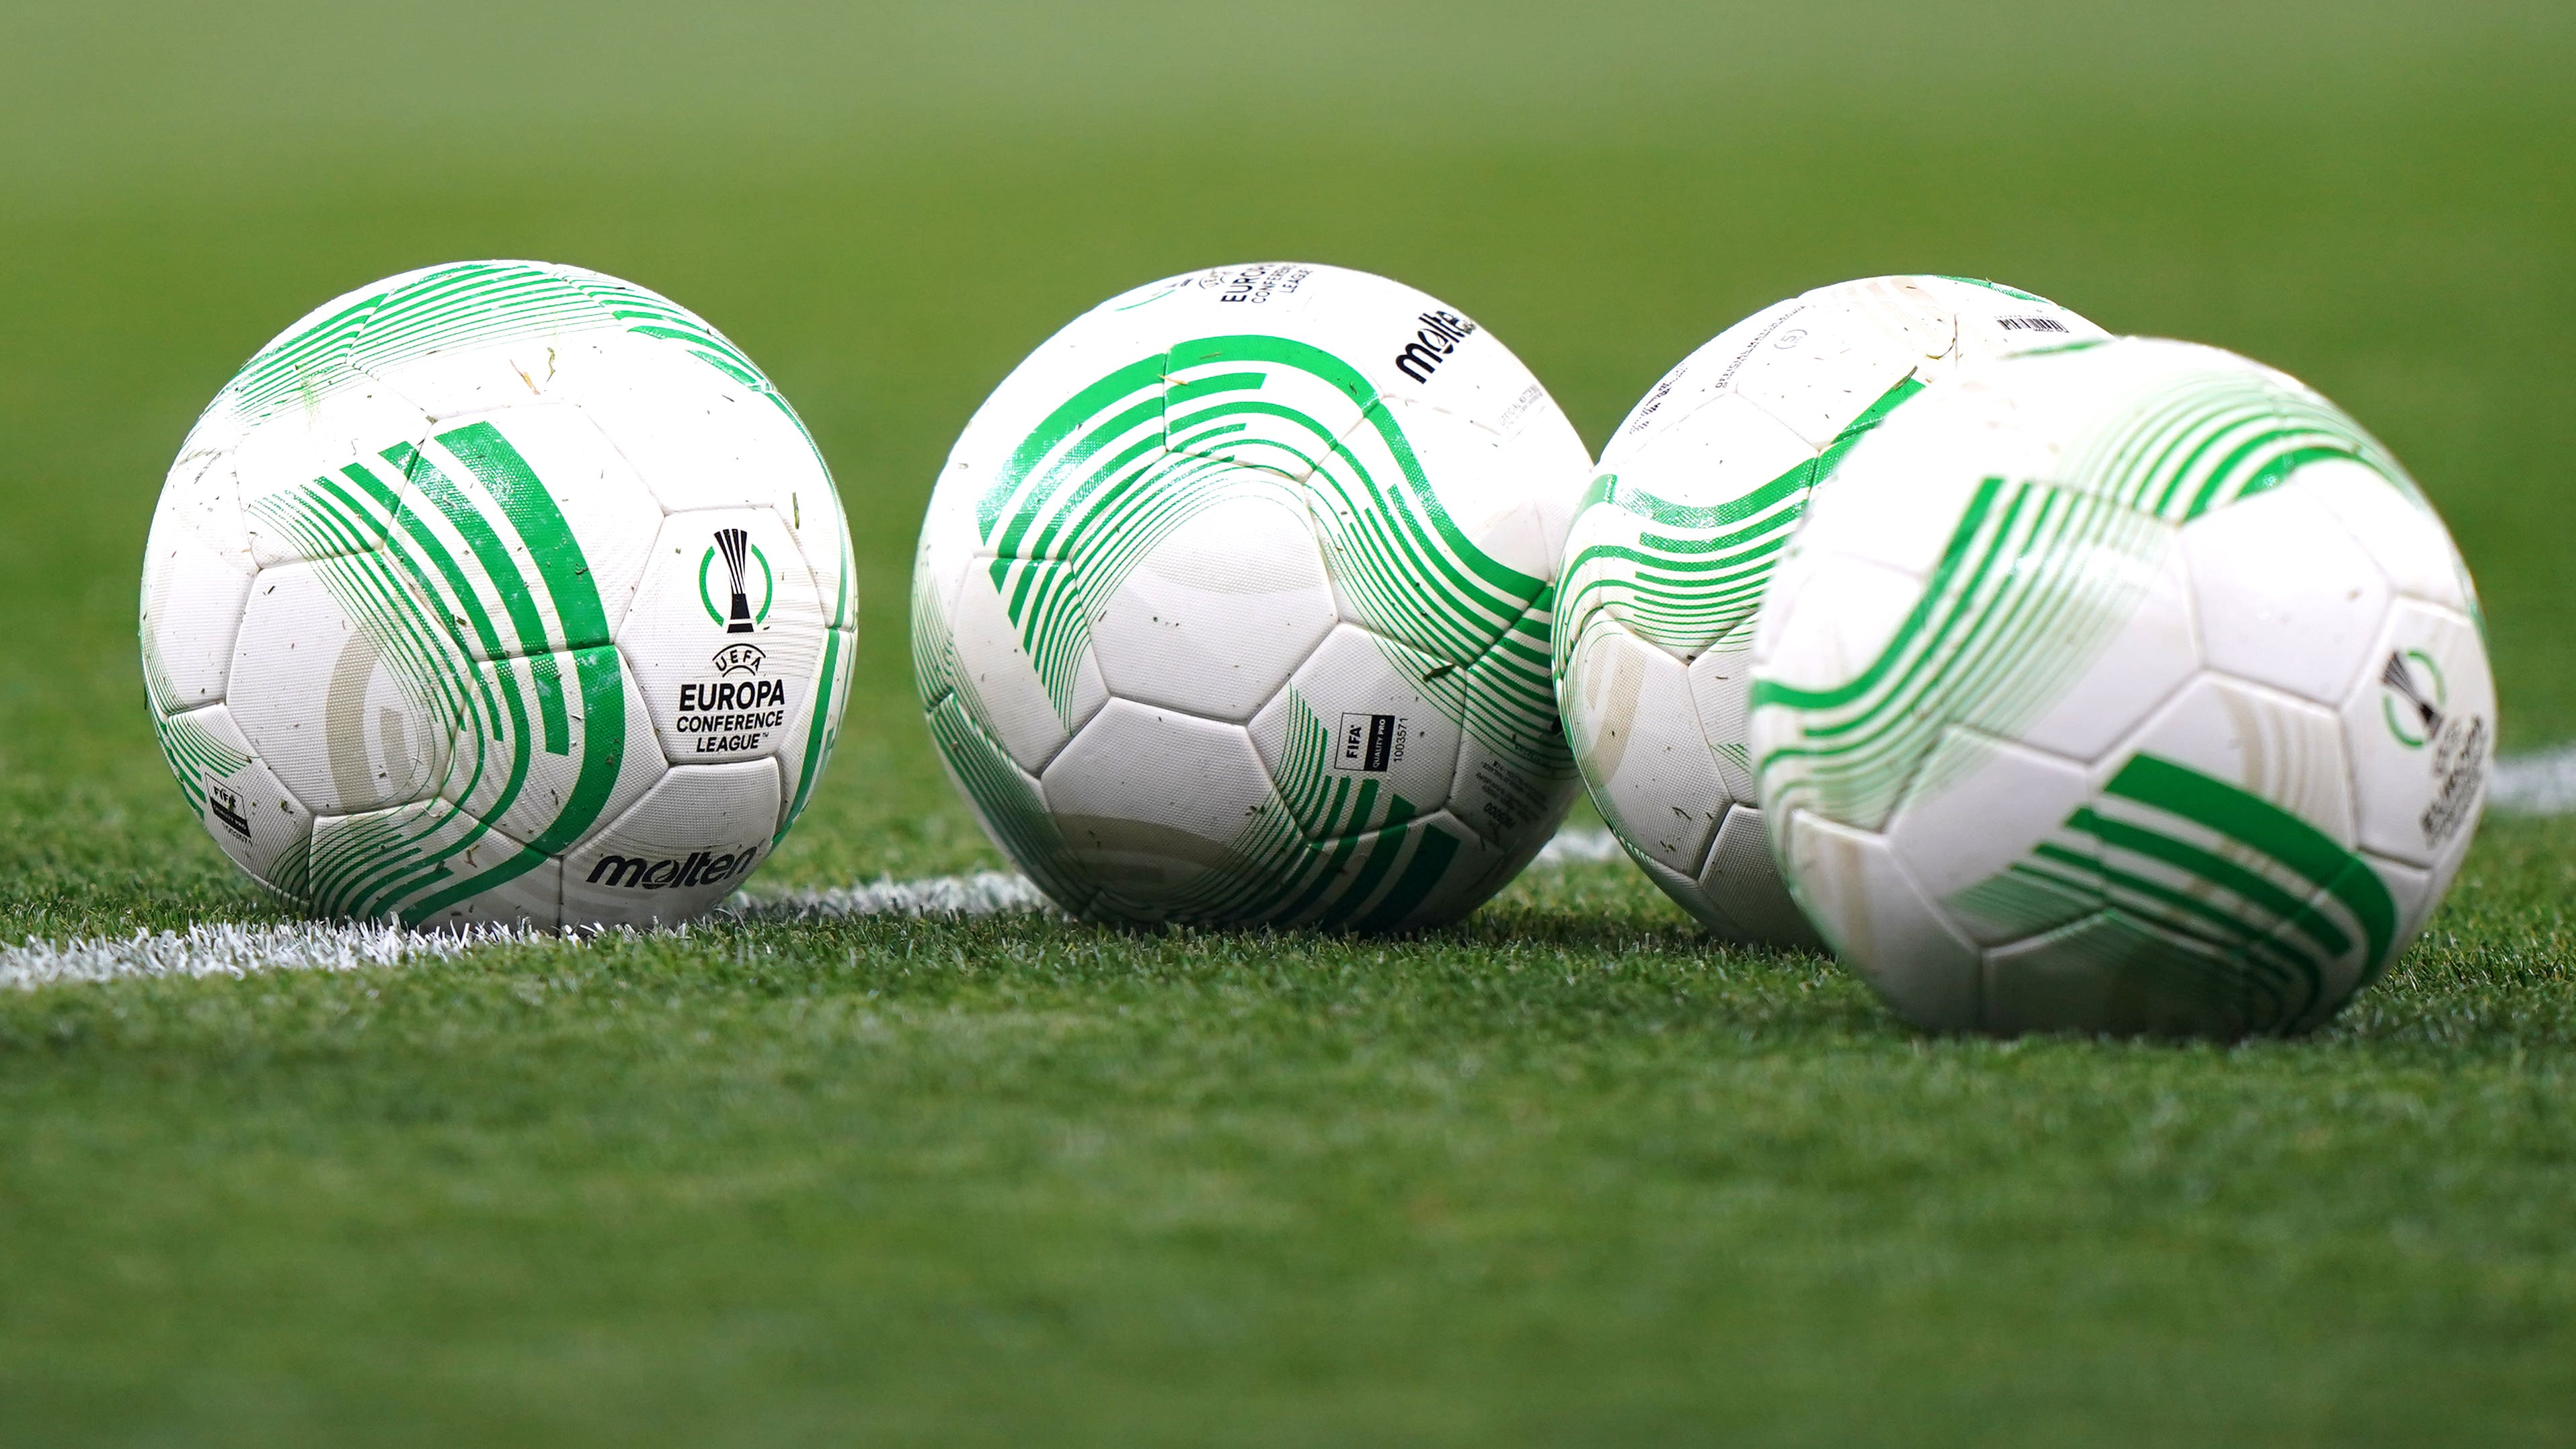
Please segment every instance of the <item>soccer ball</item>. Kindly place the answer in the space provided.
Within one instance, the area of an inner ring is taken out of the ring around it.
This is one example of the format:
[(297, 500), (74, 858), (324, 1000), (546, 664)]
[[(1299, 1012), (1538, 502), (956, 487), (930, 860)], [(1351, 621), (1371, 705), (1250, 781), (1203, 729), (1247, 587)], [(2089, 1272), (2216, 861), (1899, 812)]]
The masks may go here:
[(1603, 818), (1645, 873), (1712, 932), (1741, 941), (1812, 945), (1816, 939), (1783, 888), (1770, 856), (1745, 749), (1747, 662), (1756, 608), (1777, 556), (1817, 488), (1858, 440), (1919, 391), (1965, 362), (2039, 344), (2106, 336), (2085, 319), (2032, 294), (1969, 279), (1912, 275), (1843, 282), (1778, 303), (1739, 322), (1683, 360), (1640, 401), (1611, 440), (1571, 525), (1555, 632), (1557, 691), (1575, 756)]
[(1994, 359), (1928, 391), (1853, 449), (1781, 563), (1756, 625), (1750, 740), (1776, 851), (1791, 890), (1835, 948), (1906, 1018), (1927, 1028), (2232, 1036), (2313, 1028), (2390, 965), (2419, 931), (2458, 868), (2482, 805), (2495, 734), (2495, 700), (2472, 586), (2443, 526), (2395, 460), (2348, 417), (2290, 377), (2211, 347), (2126, 338)]
[(1408, 930), (1460, 917), (1504, 884), (1552, 834), (1576, 787), (1547, 677), (1549, 617), (1568, 508), (1590, 463), (1578, 436), (1530, 372), (1480, 326), (1418, 291), (1363, 273), (1318, 266), (1257, 263), (1174, 277), (1114, 298), (1069, 324), (1020, 365), (972, 418), (938, 481), (921, 537), (912, 598), (916, 683), (940, 756), (998, 847), (1066, 910), (1105, 919)]
[(797, 818), (828, 756), (846, 688), (855, 604), (846, 528), (829, 474), (794, 411), (750, 361), (703, 320), (649, 290), (579, 268), (504, 260), (408, 272), (331, 301), (261, 349), (217, 396), (188, 437), (164, 487), (147, 546), (140, 629), (146, 682), (164, 753), (190, 806), (238, 865), (312, 914), (406, 922), (645, 923), (693, 916), (738, 887)]

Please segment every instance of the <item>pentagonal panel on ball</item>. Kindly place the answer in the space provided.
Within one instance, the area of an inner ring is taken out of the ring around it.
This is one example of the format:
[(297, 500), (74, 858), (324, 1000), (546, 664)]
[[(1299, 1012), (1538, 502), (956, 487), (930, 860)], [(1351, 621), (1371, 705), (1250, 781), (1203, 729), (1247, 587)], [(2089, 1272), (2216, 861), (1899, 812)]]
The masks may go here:
[(1691, 700), (1704, 743), (1723, 789), (1731, 800), (1751, 801), (1756, 794), (1747, 750), (1752, 663), (1750, 648), (1752, 630), (1749, 620), (1689, 660), (1686, 673)]
[[(1719, 533), (1735, 531), (1764, 516), (1762, 506), (1744, 506), (1746, 498), (1814, 463), (1818, 450), (1777, 418), (1739, 396), (1720, 393), (1619, 456), (1616, 470), (1622, 489), (1633, 488), (1654, 500), (1651, 510), (1642, 497), (1636, 511), (1661, 514), (1664, 525)], [(1782, 501), (1794, 505), (1811, 479), (1800, 475)]]
[(379, 576), (373, 556), (360, 555), (265, 569), (253, 583), (230, 669), (229, 711), (251, 749), (299, 800), (318, 813), (349, 814), (422, 799), (432, 793), (448, 767), (451, 737), (470, 702), (470, 669), (461, 646), (426, 603)]
[(668, 769), (649, 708), (617, 648), (603, 647), (473, 663), (474, 698), (452, 737), (451, 760), (438, 793), (507, 836), (560, 850), (600, 823), (622, 816)]
[(2268, 685), (2329, 706), (2340, 703), (2379, 633), (2392, 590), (2380, 567), (2324, 505), (2294, 485), (2247, 498), (2193, 520), (2182, 529), (2205, 660), (2228, 675)]
[(2213, 1016), (2209, 1032), (2285, 1029), (2322, 1018), (2392, 942), (2397, 912), (2376, 874), (2355, 851), (2351, 775), (2334, 715), (2278, 691), (2207, 676), (2192, 685), (2097, 770), (2098, 793), (2081, 827), (2098, 840), (2108, 901), (2131, 922), (2153, 928), (2149, 939), (2177, 942), (2161, 955), (2142, 946), (2134, 970), (2201, 972), (2193, 952), (2229, 963), (2222, 983), (2242, 1014), (2241, 1026)]
[(1388, 810), (1419, 816), (1446, 806), (1459, 743), (1459, 728), (1419, 690), (1419, 680), (1441, 666), (1429, 656), (1347, 624), (1336, 627), (1251, 723), (1250, 734), (1274, 783), (1310, 839), (1345, 835), (1385, 818)]
[(1695, 895), (1727, 923), (1721, 928), (1704, 913), (1700, 918), (1740, 939), (1762, 944), (1815, 947), (1822, 942), (1787, 890), (1769, 846), (1762, 811), (1741, 802), (1727, 809), (1706, 862), (1694, 883)]
[(1291, 494), (1266, 490), (1237, 492), (1199, 512), (1158, 540), (1098, 606), (1089, 630), (1102, 677), (1111, 696), (1215, 718), (1246, 722), (1271, 699), (1336, 622), (1333, 598), (1306, 513)]
[(444, 577), (441, 557), (488, 581), (480, 599), (497, 639), (472, 626), (464, 631), (468, 645), (487, 655), (605, 644), (629, 605), (662, 525), (662, 510), (625, 456), (580, 412), (567, 405), (520, 402), (485, 414), (443, 418), (405, 468), (407, 518), (390, 530), (389, 547), (416, 557), (425, 571)]
[(1049, 763), (1040, 780), (1043, 797), (1071, 857), (1099, 886), (1148, 912), (1238, 860), (1235, 846), (1258, 827), (1260, 812), (1278, 807), (1266, 772), (1245, 728), (1115, 698)]
[(1405, 489), (1426, 485), (1451, 527), (1490, 562), (1538, 580), (1553, 578), (1559, 569), (1573, 502), (1591, 470), (1591, 458), (1567, 419), (1534, 379), (1525, 379), (1525, 388), (1490, 421), (1400, 398), (1383, 398), (1371, 411), (1369, 431), (1373, 434), (1390, 425), (1400, 433), (1420, 474), (1419, 483), (1401, 469), (1388, 482)]
[(1824, 448), (1867, 409), (1909, 378), (1918, 366), (1952, 351), (1956, 326), (1945, 305), (1890, 278), (1875, 294), (1837, 288), (1834, 295), (1801, 297), (1802, 306), (1746, 353), (1736, 372), (1733, 391), (1779, 419), (1817, 449)]
[(304, 868), (314, 817), (255, 755), (222, 704), (155, 718), (162, 747), (182, 790), (217, 845), (249, 875), (291, 896), (300, 895), (305, 887)]
[(1669, 655), (1636, 639), (1606, 614), (1594, 614), (1574, 647), (1561, 691), (1566, 725), (1601, 813), (1629, 846), (1685, 878), (1697, 875), (1719, 823), (1734, 797), (1700, 729), (1684, 665)]
[(1798, 554), (1794, 573), (1785, 567), (1765, 602), (1757, 632), (1754, 675), (1797, 690), (1822, 690), (1843, 686), (1872, 666), (1898, 635), (1924, 596), (1920, 581), (1879, 563), (1818, 549)]
[(1956, 932), (1908, 875), (1882, 836), (1827, 821), (1800, 809), (1786, 820), (1785, 856), (1793, 892), (1810, 920), (1841, 959), (1861, 973), (1902, 1018), (1930, 1030), (1965, 1030), (1979, 1025), (1983, 962), (1976, 948)]
[(225, 551), (211, 544), (166, 497), (147, 538), (143, 586), (141, 633), (147, 687), (157, 710), (180, 711), (222, 699), (236, 640), (252, 580), (247, 546)]
[(2114, 907), (2083, 917), (2039, 936), (1988, 951), (1983, 1027), (1999, 1034), (2062, 1031), (2140, 1035), (2234, 1037), (2273, 1023), (2258, 1008), (2265, 996), (2248, 984), (2242, 958), (2197, 937), (2178, 933)]
[(1948, 730), (1919, 767), (1885, 837), (1909, 874), (1969, 938), (1984, 946), (2019, 939), (2098, 911), (2103, 899), (2093, 859), (2095, 843), (2074, 821), (2094, 791), (2085, 767), (2036, 750), (1962, 729)]
[(2426, 504), (2377, 471), (2354, 460), (2337, 458), (2302, 466), (2288, 486), (2313, 497), (2336, 517), (2386, 574), (2399, 595), (2465, 613), (2473, 612), (2474, 601), (2466, 571), (2444, 526)]
[(1799, 298), (1783, 300), (1737, 321), (1688, 355), (1662, 376), (1632, 408), (1601, 450), (1601, 471), (1619, 472), (1635, 451), (1688, 417), (1715, 397), (1723, 396), (1749, 353), (1776, 332), (1784, 315), (1797, 312), (1806, 304)]
[(767, 855), (780, 809), (780, 777), (774, 762), (764, 759), (725, 764), (674, 767), (614, 823), (582, 842), (565, 857), (564, 918), (570, 924), (625, 924), (672, 923), (695, 917), (739, 887)]
[(977, 556), (966, 561), (949, 585), (947, 622), (956, 663), (952, 683), (964, 707), (1024, 772), (1038, 772), (1109, 699), (1095, 654), (1078, 626), (1089, 616), (1080, 576), (1073, 564), (1051, 560), (1018, 560), (1005, 563)]
[(789, 741), (803, 742), (795, 727), (814, 709), (821, 656), (827, 641), (827, 608), (783, 519), (767, 508), (703, 510), (672, 514), (665, 520), (633, 606), (616, 632), (619, 647), (642, 692), (667, 757), (675, 763), (713, 763), (773, 755)]
[(242, 523), (257, 563), (266, 566), (359, 551), (377, 542), (372, 530), (312, 526), (312, 502), (330, 503), (333, 492), (361, 499), (371, 479), (379, 489), (400, 490), (406, 461), (426, 442), (435, 425), (405, 399), (380, 384), (369, 382), (302, 399), (250, 425), (233, 451), (231, 465), (238, 487)]
[(2096, 760), (2197, 673), (2202, 665), (2189, 594), (2190, 579), (2172, 533), (2166, 533), (2164, 547), (2145, 555), (2109, 548), (2094, 550), (2088, 565), (2101, 581), (2096, 596), (2117, 592), (2132, 601), (2129, 616), (2094, 654), (2086, 670), (2038, 717), (2013, 732), (2019, 741), (2073, 760)]
[(776, 394), (751, 386), (687, 347), (630, 333), (593, 333), (580, 340), (596, 348), (596, 360), (577, 347), (557, 388), (576, 399), (581, 410), (628, 457), (660, 506), (669, 511), (748, 505), (768, 507), (800, 526), (833, 507), (821, 497), (833, 486), (808, 436)]
[(2341, 708), (2342, 734), (2350, 749), (2357, 792), (2360, 843), (2370, 851), (2425, 869), (2456, 864), (2481, 812), (2494, 749), (2496, 706), (2494, 687), (2483, 642), (2467, 619), (2446, 609), (2409, 600), (2392, 607), (2369, 667)]
[(2191, 683), (2134, 734), (2102, 759), (2095, 769), (2096, 787), (2105, 790), (2124, 773), (2140, 778), (2153, 770), (2132, 765), (2142, 755), (2185, 770), (2296, 818), (2341, 848), (2349, 849), (2356, 840), (2351, 768), (2337, 718), (2327, 710), (2277, 691), (2206, 674)]

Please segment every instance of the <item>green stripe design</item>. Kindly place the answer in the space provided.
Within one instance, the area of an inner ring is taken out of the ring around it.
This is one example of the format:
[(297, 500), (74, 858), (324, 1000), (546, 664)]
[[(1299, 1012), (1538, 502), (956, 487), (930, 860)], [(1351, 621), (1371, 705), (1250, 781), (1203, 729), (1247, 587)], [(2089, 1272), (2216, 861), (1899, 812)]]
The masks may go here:
[(2349, 417), (2320, 398), (2273, 375), (2242, 367), (2196, 369), (2146, 393), (2069, 449), (2062, 481), (2177, 525), (2276, 486), (2305, 464), (2331, 459), (2348, 459), (2377, 473), (2419, 509), (2431, 510), (2419, 490), (2386, 449)]
[(166, 714), (155, 708), (154, 721), (160, 748), (192, 812), (202, 816), (205, 806), (205, 781), (228, 780), (249, 766), (250, 757), (207, 731), (190, 713)]
[(1568, 559), (1558, 591), (1555, 637), (1572, 642), (1592, 613), (1605, 610), (1631, 633), (1667, 649), (1695, 654), (1747, 632), (1780, 551), (1794, 531), (1815, 485), (1831, 476), (1850, 449), (1925, 385), (1909, 375), (1873, 402), (1818, 455), (1726, 503), (1703, 507), (1672, 503), (1610, 473), (1597, 478), (1578, 506), (1572, 537), (1581, 541)]
[[(1348, 362), (1309, 344), (1272, 335), (1199, 337), (1110, 371), (1076, 392), (1022, 439), (975, 502), (979, 575), (1000, 599), (1039, 684), (1070, 726), (1077, 675), (1100, 606), (1155, 545), (1200, 512), (1246, 492), (1288, 498), (1313, 522), (1340, 591), (1394, 668), (1471, 738), (1536, 778), (1563, 778), (1571, 769), (1548, 674), (1552, 587), (1487, 555), (1450, 518), (1393, 406)], [(1329, 730), (1302, 698), (1295, 700), (1287, 757), (1268, 803), (1230, 844), (1228, 861), (1180, 899), (1131, 904), (1107, 897), (1087, 880), (1048, 825), (1024, 773), (996, 768), (965, 671), (958, 668), (927, 570), (917, 570), (913, 666), (933, 730), (953, 770), (1023, 869), (1069, 908), (1207, 922), (1261, 921), (1371, 929), (1402, 922), (1446, 884), (1466, 834), (1373, 781), (1329, 771)]]
[(1940, 279), (1986, 289), (2018, 300), (2052, 306), (2057, 305), (2043, 297), (1983, 278), (1937, 274)]
[[(2118, 398), (2105, 419), (2069, 439), (2053, 479), (1983, 478), (1971, 492), (1915, 602), (1885, 644), (1836, 682), (1813, 687), (1760, 678), (1752, 690), (1761, 795), (1778, 819), (1806, 809), (1843, 824), (1884, 830), (1901, 800), (1927, 798), (1956, 783), (1937, 771), (1971, 769), (1974, 754), (1937, 748), (1954, 728), (2013, 740), (2093, 671), (2173, 559), (2189, 521), (2279, 486), (2303, 467), (2332, 458), (2362, 465), (2420, 508), (2422, 497), (2381, 447), (2340, 412), (2279, 376), (2233, 361), (2182, 368)], [(1949, 897), (1944, 908), (1988, 939), (2015, 939), (2055, 966), (2083, 965), (2139, 987), (2142, 1002), (2198, 1001), (2206, 1020), (2277, 1032), (2312, 1026), (2387, 967), (2400, 946), (2398, 909), (2369, 863), (2287, 808), (2169, 759), (2141, 753), (2004, 872)], [(2092, 366), (2025, 355), (2009, 367)], [(2174, 344), (2118, 342), (2091, 351), (2096, 359), (2116, 349)]]
[(793, 415), (764, 374), (735, 346), (702, 318), (653, 292), (617, 279), (526, 262), (492, 261), (440, 266), (343, 299), (334, 310), (273, 341), (248, 361), (210, 408), (252, 422), (290, 404), (306, 405), (422, 356), (521, 337), (612, 329), (669, 342)]
[(1869, 667), (1835, 687), (1810, 690), (1758, 679), (1750, 693), (1753, 710), (1786, 710), (1798, 725), (1794, 741), (1773, 745), (1757, 763), (1762, 799), (1781, 811), (1812, 808), (1842, 822), (1879, 830), (1907, 790), (1929, 793), (1951, 782), (1922, 773), (1940, 738), (1954, 724), (2010, 739), (2065, 693), (2133, 613), (2179, 540), (2173, 528), (2099, 497), (1990, 476), (1977, 487), (1918, 602)]
[(2331, 405), (2271, 374), (2237, 365), (2196, 367), (2139, 395), (2068, 446), (2061, 477), (2046, 482), (1987, 477), (1974, 491), (1914, 609), (1868, 666), (1835, 687), (1809, 690), (1760, 679), (1750, 692), (1753, 711), (1783, 711), (1794, 726), (1755, 763), (1762, 797), (1782, 809), (1813, 808), (1847, 824), (1881, 829), (1904, 792), (1934, 792), (1952, 782), (1922, 774), (1936, 741), (1953, 724), (2009, 739), (2065, 695), (2134, 613), (2191, 519), (2277, 486), (2302, 466), (2333, 457), (2367, 466), (2420, 508), (2423, 498), (2382, 447)]
[(1227, 863), (1174, 901), (1150, 903), (1172, 919), (1196, 922), (1254, 923), (1372, 931), (1400, 926), (1444, 886), (1466, 837), (1454, 826), (1425, 819), (1419, 807), (1376, 778), (1331, 771), (1332, 731), (1307, 701), (1291, 688), (1284, 758), (1274, 774), (1272, 797), (1229, 846)]
[[(1154, 545), (1195, 514), (1243, 491), (1286, 493), (1313, 519), (1335, 577), (1365, 626), (1449, 665), (1419, 687), (1472, 736), (1539, 771), (1562, 757), (1563, 746), (1548, 678), (1549, 582), (1493, 560), (1457, 527), (1430, 482), (1395, 412), (1356, 368), (1311, 344), (1270, 335), (1199, 338), (1117, 369), (1076, 393), (1025, 438), (976, 505), (979, 534), (991, 555), (986, 567), (1041, 683), (1061, 712), (1070, 712), (1076, 672), (1098, 607)], [(1359, 410), (1356, 428), (1317, 416), (1308, 392), (1318, 383)]]
[(2067, 949), (2098, 954), (2105, 940), (2121, 943), (2104, 965), (2163, 974), (2164, 995), (2199, 1000), (2215, 1019), (2236, 1021), (2257, 1032), (2298, 1030), (2321, 1021), (2351, 994), (2386, 970), (2398, 948), (2396, 903), (2369, 864), (2299, 817), (2244, 790), (2156, 755), (2140, 754), (2128, 760), (2096, 799), (2076, 809), (2056, 832), (2007, 870), (1949, 898), (1945, 905), (1965, 917), (2015, 929), (2065, 921), (2073, 910), (2086, 922), (2118, 921), (2126, 930), (2069, 932)]
[[(482, 420), (439, 434), (433, 442), (445, 458), (398, 443), (370, 460), (246, 504), (307, 552), (331, 596), (374, 641), (414, 717), (449, 731), (454, 749), (437, 799), (326, 824), (313, 845), (302, 903), (319, 914), (417, 922), (528, 873), (582, 838), (603, 812), (622, 766), (627, 724), (623, 666), (583, 551), (541, 480), (493, 422)], [(573, 781), (555, 812), (522, 841), (500, 836), (494, 826), (522, 800), (538, 753), (575, 760)]]
[(1022, 770), (982, 723), (988, 716), (969, 672), (959, 667), (953, 632), (938, 597), (933, 570), (915, 566), (911, 638), (915, 678), (933, 740), (953, 778), (975, 804), (985, 825), (1008, 856), (1060, 906), (1079, 915), (1086, 912), (1098, 893), (1063, 838), (1032, 777)]

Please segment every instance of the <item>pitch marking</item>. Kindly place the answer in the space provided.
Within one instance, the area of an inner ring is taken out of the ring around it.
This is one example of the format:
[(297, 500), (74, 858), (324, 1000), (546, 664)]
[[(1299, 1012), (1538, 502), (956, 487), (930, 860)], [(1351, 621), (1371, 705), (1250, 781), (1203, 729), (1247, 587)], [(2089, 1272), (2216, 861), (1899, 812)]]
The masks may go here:
[[(268, 926), (211, 923), (177, 931), (55, 942), (34, 940), (0, 950), (0, 989), (128, 979), (243, 976), (258, 972), (300, 970), (346, 971), (452, 958), (490, 946), (578, 942), (595, 938), (520, 928), (484, 927), (462, 931), (416, 932), (381, 924), (304, 923)], [(970, 917), (1046, 910), (1048, 903), (1032, 883), (1014, 873), (988, 872), (731, 898), (728, 913), (746, 920), (813, 920), (874, 916)], [(2576, 744), (2499, 760), (2489, 786), (2488, 804), (2503, 812), (2546, 815), (2576, 813)], [(1623, 852), (1606, 829), (1563, 831), (1539, 851), (1533, 870), (1616, 861)]]

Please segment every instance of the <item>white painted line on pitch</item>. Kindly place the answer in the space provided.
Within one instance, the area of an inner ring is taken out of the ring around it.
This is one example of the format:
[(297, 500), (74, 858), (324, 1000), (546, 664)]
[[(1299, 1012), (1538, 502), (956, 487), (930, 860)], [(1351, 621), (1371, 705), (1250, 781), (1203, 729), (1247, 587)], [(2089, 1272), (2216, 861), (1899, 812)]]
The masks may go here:
[[(0, 950), (0, 989), (143, 978), (238, 976), (284, 970), (345, 971), (453, 958), (490, 946), (580, 942), (588, 937), (524, 929), (482, 928), (458, 932), (413, 932), (382, 924), (299, 923), (284, 925), (209, 923), (178, 931), (54, 943), (34, 940)], [(731, 899), (726, 909), (748, 920), (803, 920), (885, 916), (966, 917), (1048, 910), (1048, 903), (1034, 884), (1013, 872), (986, 872)], [(2576, 813), (2576, 744), (2497, 761), (2488, 798), (2497, 809), (2528, 814)], [(1624, 853), (1608, 830), (1561, 831), (1533, 858), (1532, 869), (1618, 861)]]
[[(345, 971), (453, 958), (484, 947), (579, 942), (585, 937), (527, 929), (481, 928), (458, 932), (416, 932), (379, 924), (298, 923), (282, 925), (206, 923), (185, 930), (57, 943), (36, 940), (0, 950), (0, 989), (144, 978), (199, 978), (294, 970)], [(1014, 873), (984, 872), (733, 899), (727, 909), (740, 918), (752, 920), (810, 920), (877, 916), (966, 917), (1048, 910), (1048, 901), (1033, 883)], [(1541, 849), (1533, 869), (1616, 859), (1620, 849), (1607, 831), (1589, 830), (1562, 833)]]
[(299, 923), (284, 925), (205, 923), (181, 932), (136, 932), (132, 937), (83, 939), (61, 944), (34, 940), (0, 951), (0, 986), (24, 990), (66, 982), (97, 982), (131, 978), (238, 976), (280, 970), (345, 971), (400, 964), (417, 959), (448, 959), (485, 946), (559, 941), (565, 938), (546, 932), (496, 927), (437, 933), (407, 931), (388, 924)]
[(2576, 811), (2576, 745), (2568, 745), (2498, 760), (2489, 785), (2489, 804), (2497, 808), (2524, 814), (2562, 814)]
[(1552, 868), (1575, 864), (1593, 864), (1625, 859), (1624, 852), (1613, 834), (1605, 828), (1561, 831), (1544, 845), (1531, 862), (1531, 868)]
[(972, 916), (1051, 909), (1037, 885), (1014, 873), (987, 871), (901, 882), (888, 878), (859, 886), (733, 897), (726, 908), (744, 919), (822, 919), (875, 916)]
[[(1052, 909), (1036, 884), (1015, 873), (987, 871), (899, 882), (890, 878), (860, 886), (739, 896), (727, 904), (732, 913), (746, 919), (820, 919), (873, 916), (976, 916)], [(1614, 837), (1604, 829), (1566, 831), (1551, 839), (1531, 862), (1533, 870), (1614, 860), (1623, 855)]]

